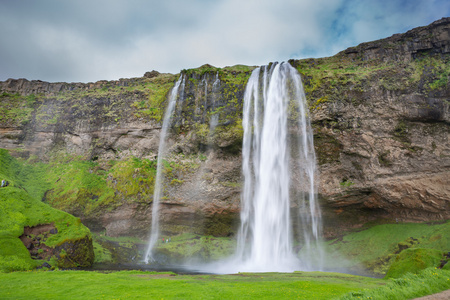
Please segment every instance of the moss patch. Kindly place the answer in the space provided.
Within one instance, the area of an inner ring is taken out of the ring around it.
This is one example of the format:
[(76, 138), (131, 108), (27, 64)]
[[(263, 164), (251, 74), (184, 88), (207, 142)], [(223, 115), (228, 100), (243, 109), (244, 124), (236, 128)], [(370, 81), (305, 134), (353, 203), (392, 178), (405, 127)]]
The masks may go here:
[(45, 200), (54, 207), (66, 211), (79, 214), (88, 217), (94, 217), (106, 210), (111, 210), (127, 202), (152, 202), (154, 184), (156, 173), (156, 160), (140, 159), (132, 156), (124, 160), (118, 161), (111, 161), (107, 164), (86, 160), (81, 157), (66, 155), (54, 157), (44, 168), (48, 171), (45, 177), (51, 187), (50, 191), (46, 193)]
[(4, 92), (0, 94), (0, 126), (5, 127), (19, 127), (25, 125), (30, 122), (32, 117), (32, 113), (38, 103), (42, 97), (34, 94), (31, 94), (27, 96), (23, 96), (19, 94), (15, 94)]
[(420, 271), (430, 267), (435, 268), (439, 267), (440, 262), (443, 257), (443, 251), (435, 249), (413, 248), (409, 248), (399, 253), (395, 258), (389, 269), (386, 274), (386, 278), (396, 278), (400, 277), (409, 272), (410, 273), (416, 274)]
[(447, 88), (449, 83), (448, 78), (450, 71), (450, 55), (435, 56), (424, 54), (409, 62), (396, 60), (382, 61), (378, 59), (368, 59), (361, 56), (355, 57), (342, 53), (332, 57), (316, 59), (292, 60), (288, 61), (299, 71), (302, 76), (306, 96), (311, 110), (319, 110), (324, 108), (328, 102), (337, 102), (346, 103), (356, 106), (364, 102), (364, 92), (370, 90), (371, 87), (381, 88), (390, 91), (399, 91), (414, 90), (430, 96), (437, 91)]

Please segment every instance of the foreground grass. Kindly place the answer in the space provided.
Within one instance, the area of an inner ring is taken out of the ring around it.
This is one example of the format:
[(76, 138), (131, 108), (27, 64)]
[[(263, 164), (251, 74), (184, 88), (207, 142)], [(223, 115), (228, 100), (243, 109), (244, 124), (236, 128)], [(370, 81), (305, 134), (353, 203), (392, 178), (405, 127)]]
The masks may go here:
[(349, 293), (340, 299), (385, 299), (396, 300), (411, 299), (440, 292), (445, 290), (450, 289), (450, 270), (442, 270), (434, 268), (429, 268), (422, 271), (417, 274), (407, 273), (402, 278), (392, 279), (388, 280), (386, 285), (378, 288)]
[(105, 274), (96, 272), (78, 271), (68, 271), (36, 272), (17, 272), (6, 274), (0, 273), (0, 299), (16, 299), (29, 298), (31, 294), (34, 299), (154, 299), (180, 298), (185, 299), (239, 299), (259, 298), (284, 299), (289, 298), (312, 299), (332, 299), (360, 289), (372, 289), (384, 284), (384, 280), (336, 273), (313, 272), (240, 274), (230, 275), (176, 275), (172, 273), (161, 273), (134, 271), (124, 271)]
[(409, 273), (401, 278), (387, 280), (336, 273), (313, 272), (275, 273), (243, 273), (231, 275), (178, 275), (169, 272), (165, 273), (134, 271), (124, 271), (109, 273), (104, 273), (84, 271), (58, 271), (48, 272), (40, 271), (5, 273), (0, 273), (0, 299), (28, 299), (31, 294), (33, 299), (176, 299), (249, 299), (257, 298), (276, 299), (409, 299), (439, 292), (450, 288), (450, 271), (430, 268), (416, 274)]

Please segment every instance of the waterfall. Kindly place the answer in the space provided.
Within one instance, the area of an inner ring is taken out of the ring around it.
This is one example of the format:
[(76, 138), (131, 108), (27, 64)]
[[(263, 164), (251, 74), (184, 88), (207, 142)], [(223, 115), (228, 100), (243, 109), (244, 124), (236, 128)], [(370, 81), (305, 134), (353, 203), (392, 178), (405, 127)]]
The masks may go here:
[(152, 224), (148, 247), (144, 257), (144, 262), (147, 263), (154, 260), (153, 255), (153, 249), (157, 243), (159, 236), (159, 204), (161, 197), (163, 179), (162, 177), (163, 161), (167, 134), (170, 127), (178, 96), (178, 92), (181, 85), (181, 90), (184, 91), (184, 87), (185, 81), (183, 75), (181, 75), (172, 90), (170, 94), (163, 121), (158, 151), (157, 166), (157, 170), (154, 191), (152, 209)]
[[(316, 245), (321, 233), (320, 209), (317, 203), (314, 181), (316, 165), (312, 133), (300, 75), (289, 63), (275, 64), (255, 69), (248, 81), (244, 97), (243, 122), (244, 133), (242, 153), (242, 171), (244, 183), (241, 199), (241, 225), (238, 235), (238, 243), (235, 258), (234, 271), (286, 271), (320, 269), (321, 252)], [(294, 248), (301, 249), (302, 254), (299, 258)]]
[(219, 90), (220, 86), (220, 81), (218, 72), (217, 71), (215, 81), (213, 82), (212, 91), (212, 103), (211, 107), (210, 124), (210, 135), (209, 133), (210, 140), (213, 133), (218, 124), (219, 119), (219, 115), (213, 111), (216, 109), (216, 102), (217, 94)]

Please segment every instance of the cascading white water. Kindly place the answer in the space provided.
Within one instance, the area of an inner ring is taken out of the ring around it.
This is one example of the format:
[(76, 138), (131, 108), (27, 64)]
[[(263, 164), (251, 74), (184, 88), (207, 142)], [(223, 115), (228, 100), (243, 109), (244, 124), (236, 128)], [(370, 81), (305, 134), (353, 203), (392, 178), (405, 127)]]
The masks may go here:
[[(315, 254), (308, 250), (318, 242), (321, 229), (320, 210), (315, 197), (316, 193), (314, 182), (316, 164), (313, 143), (312, 133), (301, 80), (299, 73), (288, 62), (260, 68), (254, 70), (247, 84), (244, 99), (243, 121), (244, 135), (242, 152), (244, 185), (241, 200), (241, 225), (238, 235), (238, 244), (234, 262), (227, 272), (244, 271), (286, 271), (320, 269), (321, 253), (316, 246)], [(297, 248), (302, 247), (300, 260), (294, 250), (294, 232), (297, 232), (297, 240), (302, 240)], [(301, 190), (293, 195), (292, 183), (298, 185), (295, 190)], [(294, 224), (298, 224), (298, 228), (293, 228)], [(295, 182), (292, 175), (295, 171)]]
[(144, 257), (144, 262), (147, 263), (154, 260), (153, 255), (153, 249), (157, 243), (159, 236), (159, 204), (161, 197), (163, 179), (162, 176), (163, 161), (166, 141), (166, 136), (171, 123), (178, 96), (178, 92), (181, 85), (181, 90), (184, 91), (184, 84), (185, 82), (182, 74), (173, 88), (169, 97), (168, 104), (165, 113), (159, 143), (157, 165), (157, 171), (154, 189), (152, 209), (152, 224), (148, 247)]
[(216, 73), (216, 77), (212, 87), (212, 104), (211, 109), (212, 111), (210, 117), (210, 132), (209, 136), (211, 139), (212, 133), (213, 135), (215, 129), (218, 124), (219, 116), (217, 113), (214, 113), (214, 109), (216, 108), (216, 100), (218, 91), (220, 87), (220, 82), (219, 75), (220, 74)]

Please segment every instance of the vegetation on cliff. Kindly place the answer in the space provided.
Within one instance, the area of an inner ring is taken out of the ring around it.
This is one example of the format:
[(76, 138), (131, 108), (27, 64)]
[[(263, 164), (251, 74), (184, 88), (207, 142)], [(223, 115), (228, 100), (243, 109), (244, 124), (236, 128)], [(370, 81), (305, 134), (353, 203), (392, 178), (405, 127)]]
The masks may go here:
[(65, 155), (52, 158), (48, 164), (43, 164), (47, 170), (45, 178), (49, 185), (49, 190), (45, 196), (45, 201), (54, 207), (77, 214), (84, 217), (93, 217), (105, 210), (110, 211), (122, 203), (136, 201), (151, 202), (156, 171), (156, 161), (131, 157), (126, 160), (118, 161), (111, 160), (106, 164), (101, 165), (97, 162), (86, 160), (81, 157)]
[(0, 96), (0, 126), (5, 127), (10, 127), (26, 125), (31, 119), (31, 115), (34, 110), (34, 106), (37, 99), (36, 95), (21, 96), (20, 94), (16, 93), (11, 93), (3, 92)]
[(326, 102), (349, 103), (356, 106), (364, 102), (364, 93), (375, 87), (381, 87), (389, 91), (397, 91), (404, 92), (412, 90), (429, 95), (448, 87), (448, 77), (450, 73), (450, 55), (438, 56), (423, 55), (411, 61), (382, 61), (376, 58), (368, 60), (348, 56), (343, 53), (332, 57), (316, 59), (296, 60), (290, 61), (302, 75), (306, 95), (312, 110), (320, 110)]
[[(45, 195), (44, 201), (56, 208), (75, 214), (83, 218), (93, 219), (98, 218), (106, 212), (126, 203), (139, 203), (150, 204), (153, 200), (153, 195), (156, 172), (156, 158), (139, 158), (132, 156), (122, 160), (111, 160), (104, 162), (86, 160), (82, 157), (70, 155), (61, 155), (51, 158), (49, 162), (40, 164), (46, 171), (43, 177), (48, 185), (48, 191)], [(196, 170), (199, 166), (200, 158), (196, 156), (173, 155), (163, 160), (165, 189), (181, 184), (186, 176)]]
[[(92, 247), (92, 242), (89, 230), (81, 223), (80, 219), (53, 208), (41, 202), (44, 192), (49, 186), (43, 178), (43, 169), (26, 163), (21, 163), (10, 156), (6, 150), (0, 149), (0, 178), (7, 180), (10, 184), (6, 187), (0, 188), (0, 271), (27, 270), (32, 269), (43, 264), (48, 267), (65, 267), (88, 266), (92, 264), (94, 258)], [(54, 229), (47, 233), (37, 237), (31, 236), (22, 237), (29, 240), (28, 246), (19, 239), (24, 233), (24, 227), (32, 228), (49, 223)], [(33, 251), (37, 251), (33, 260), (29, 253)], [(31, 246), (31, 239), (39, 241)], [(32, 249), (38, 246), (41, 249)]]

